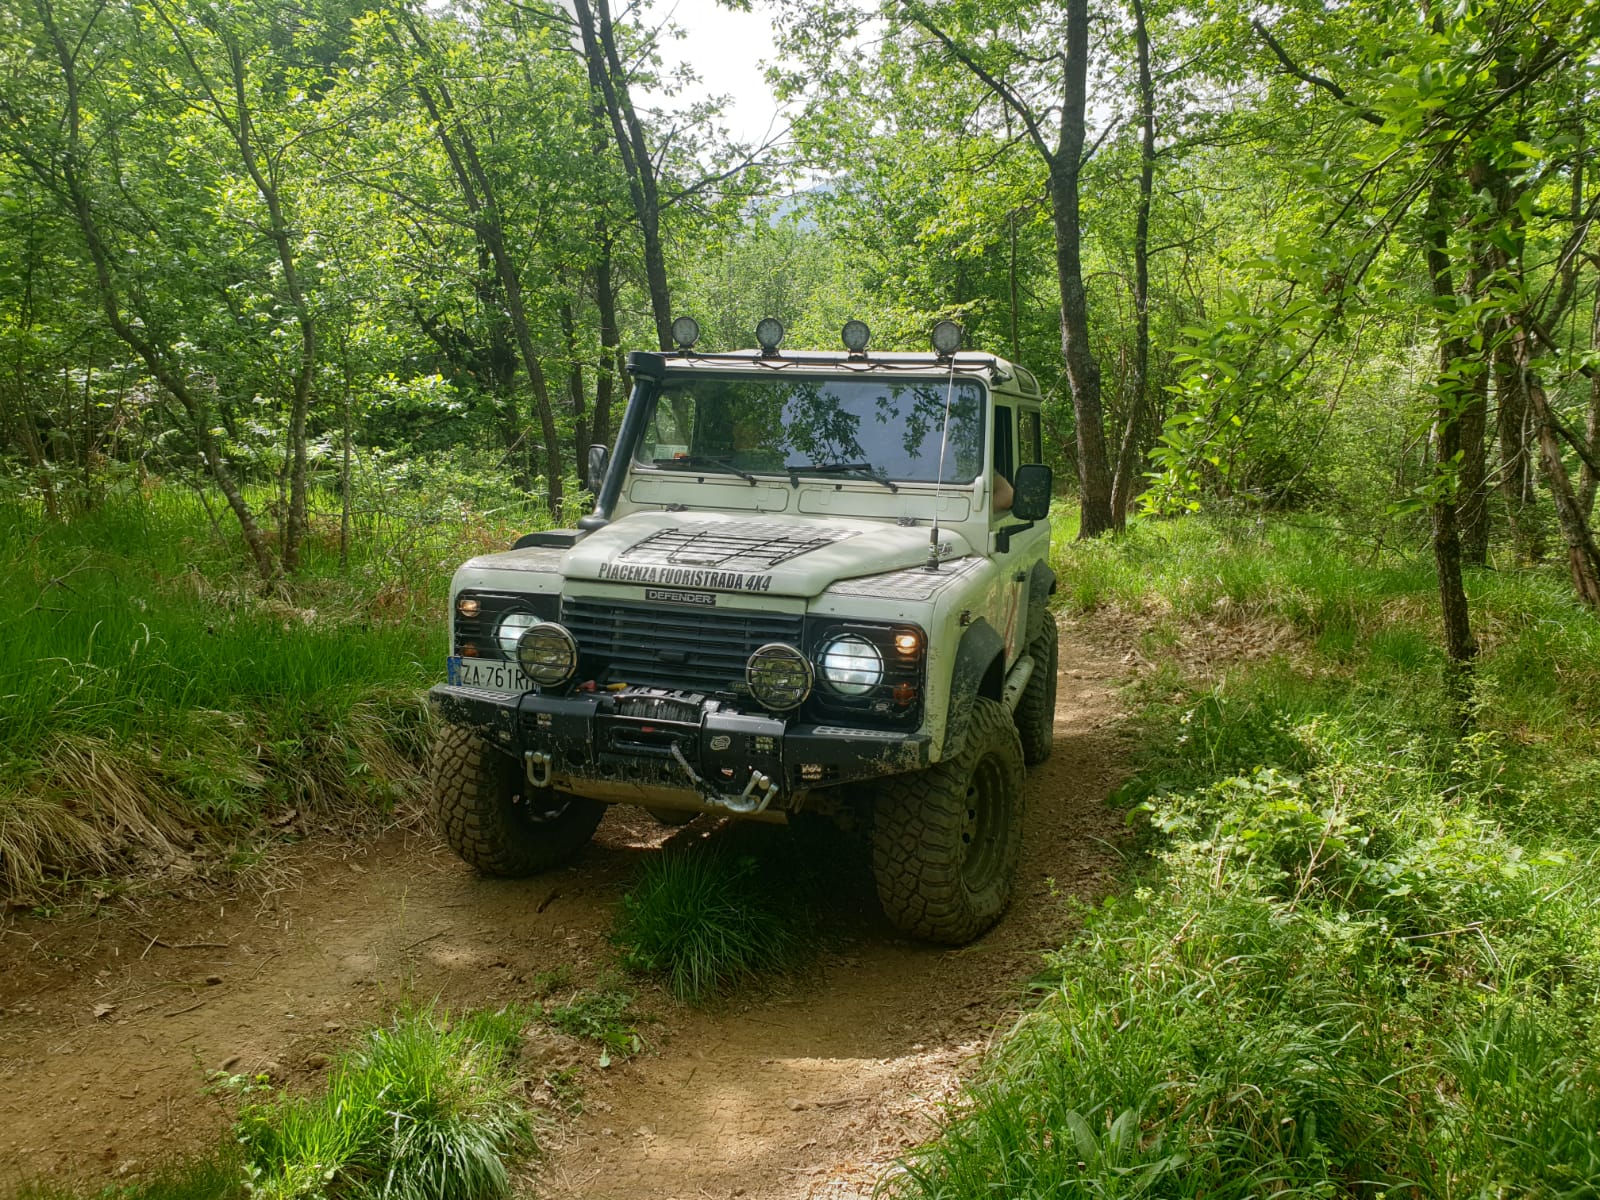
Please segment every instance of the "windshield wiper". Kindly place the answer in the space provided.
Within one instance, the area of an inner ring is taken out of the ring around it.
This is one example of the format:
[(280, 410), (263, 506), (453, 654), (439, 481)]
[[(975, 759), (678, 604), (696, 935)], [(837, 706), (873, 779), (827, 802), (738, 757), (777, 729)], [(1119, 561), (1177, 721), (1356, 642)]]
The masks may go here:
[(835, 462), (831, 463), (815, 463), (804, 465), (786, 467), (792, 485), (797, 486), (797, 478), (801, 475), (843, 475), (881, 484), (893, 492), (898, 493), (898, 486), (867, 462), (850, 463), (846, 462)]
[(717, 457), (705, 455), (680, 455), (666, 458), (655, 458), (653, 462), (655, 466), (660, 467), (696, 469), (711, 469), (735, 475), (755, 486), (759, 482), (756, 476)]

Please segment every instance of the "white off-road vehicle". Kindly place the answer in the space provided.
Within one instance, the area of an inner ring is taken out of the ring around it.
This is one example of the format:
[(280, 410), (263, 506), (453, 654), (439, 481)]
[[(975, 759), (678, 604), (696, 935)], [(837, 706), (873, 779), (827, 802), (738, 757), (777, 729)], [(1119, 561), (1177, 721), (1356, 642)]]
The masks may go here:
[(1023, 835), (1024, 770), (1050, 754), (1057, 669), (1056, 627), (1046, 605), (1056, 583), (1048, 561), (1051, 470), (1041, 463), (1040, 390), (1029, 371), (988, 354), (958, 352), (960, 329), (943, 322), (932, 354), (868, 353), (865, 326), (851, 322), (844, 352), (780, 352), (776, 322), (762, 322), (754, 352), (697, 354), (692, 323), (679, 319), (677, 352), (629, 354), (633, 388), (614, 451), (593, 447), (588, 468), (597, 506), (575, 529), (527, 535), (514, 549), (468, 560), (453, 576), (448, 681), (430, 694), (443, 723), (434, 761), (434, 806), (445, 839), (468, 863), (493, 876), (529, 875), (568, 859), (589, 840), (609, 803), (639, 804), (665, 819), (704, 813), (787, 821), (858, 820), (869, 830), (876, 887), (889, 919), (912, 936), (960, 944), (992, 926), (1009, 903)]

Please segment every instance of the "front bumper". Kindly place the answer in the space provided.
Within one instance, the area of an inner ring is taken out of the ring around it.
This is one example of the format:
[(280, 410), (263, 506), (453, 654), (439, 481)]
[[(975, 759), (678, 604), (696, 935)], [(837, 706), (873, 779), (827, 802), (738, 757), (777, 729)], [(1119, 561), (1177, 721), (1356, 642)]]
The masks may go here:
[(657, 694), (595, 692), (567, 697), (500, 693), (440, 684), (430, 691), (430, 700), (443, 720), (471, 729), (525, 764), (530, 783), (597, 799), (673, 805), (686, 802), (741, 813), (792, 807), (795, 797), (813, 789), (916, 770), (928, 765), (931, 739), (926, 735), (791, 722), (778, 717), (725, 711), (717, 701), (660, 700)]

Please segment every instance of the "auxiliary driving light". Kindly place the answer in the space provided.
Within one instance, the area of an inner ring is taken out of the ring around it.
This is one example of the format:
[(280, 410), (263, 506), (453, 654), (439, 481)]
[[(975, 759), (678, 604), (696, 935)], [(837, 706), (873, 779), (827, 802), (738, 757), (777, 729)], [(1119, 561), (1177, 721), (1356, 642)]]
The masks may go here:
[(865, 322), (852, 319), (844, 325), (841, 335), (844, 346), (851, 354), (860, 354), (865, 352), (870, 341), (870, 330)]
[(471, 618), (476, 618), (481, 610), (481, 603), (477, 598), (469, 597), (460, 597), (457, 602), (457, 611), (462, 617)]
[(952, 320), (946, 319), (938, 321), (933, 328), (931, 337), (933, 348), (940, 357), (948, 358), (952, 356), (960, 349), (964, 339), (964, 330), (960, 324)]
[(754, 698), (769, 710), (780, 712), (798, 707), (810, 693), (813, 682), (811, 665), (798, 649), (783, 643), (769, 643), (758, 648), (749, 658), (745, 673), (746, 681)]
[(764, 354), (769, 356), (775, 354), (784, 336), (785, 331), (781, 322), (775, 318), (768, 317), (761, 320), (758, 324), (755, 331), (757, 340)]
[(848, 634), (832, 640), (826, 645), (820, 657), (821, 674), (836, 691), (849, 696), (865, 695), (883, 680), (883, 663), (881, 654), (872, 643), (857, 635)]
[(522, 634), (516, 648), (516, 656), (524, 674), (538, 684), (548, 687), (564, 683), (577, 672), (578, 649), (575, 639), (565, 627), (553, 622), (542, 621), (528, 627)]
[(687, 316), (679, 316), (671, 323), (671, 336), (680, 351), (688, 351), (698, 342), (701, 332), (698, 323), (694, 318)]
[(920, 639), (917, 633), (909, 631), (895, 633), (894, 642), (897, 651), (904, 655), (912, 655), (920, 648)]

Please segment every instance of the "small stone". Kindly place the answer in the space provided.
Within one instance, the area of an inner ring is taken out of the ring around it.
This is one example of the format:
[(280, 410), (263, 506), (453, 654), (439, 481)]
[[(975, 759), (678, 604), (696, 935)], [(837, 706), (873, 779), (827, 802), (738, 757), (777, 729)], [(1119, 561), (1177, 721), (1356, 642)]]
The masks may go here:
[(340, 1022), (334, 1021), (329, 1021), (324, 1024), (323, 1028), (325, 1032), (334, 1033), (342, 1031), (343, 1026)]
[(607, 1127), (601, 1129), (601, 1136), (609, 1138), (615, 1136), (614, 1132), (611, 1128)]
[(914, 1052), (921, 1052), (925, 1050), (925, 1045), (921, 1042), (912, 1044), (911, 1049)]
[(306, 1064), (309, 1069), (320, 1071), (325, 1069), (329, 1066), (330, 1060), (326, 1054), (318, 1053), (312, 1053), (306, 1060)]
[(219, 1065), (218, 1071), (226, 1072), (235, 1066), (240, 1062), (241, 1055), (237, 1054), (233, 1054), (224, 1059)]
[(804, 1102), (798, 1099), (792, 1098), (786, 1102), (789, 1110), (797, 1112), (804, 1110), (807, 1106)]
[(259, 1073), (275, 1083), (282, 1082), (286, 1076), (285, 1068), (277, 1061), (269, 1061), (262, 1066)]
[(204, 981), (206, 985), (211, 986), (220, 985), (223, 981), (223, 977), (218, 974), (210, 974), (205, 977)]

